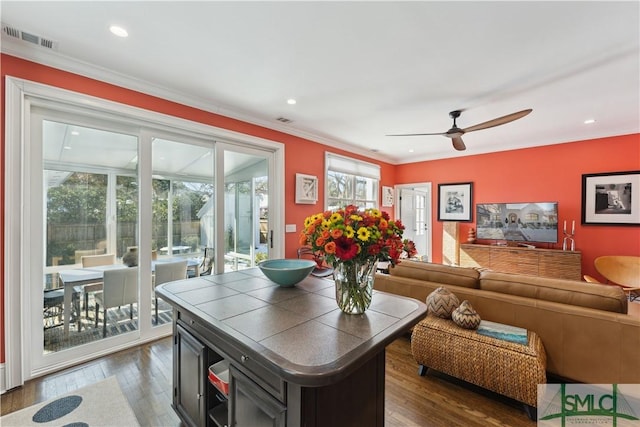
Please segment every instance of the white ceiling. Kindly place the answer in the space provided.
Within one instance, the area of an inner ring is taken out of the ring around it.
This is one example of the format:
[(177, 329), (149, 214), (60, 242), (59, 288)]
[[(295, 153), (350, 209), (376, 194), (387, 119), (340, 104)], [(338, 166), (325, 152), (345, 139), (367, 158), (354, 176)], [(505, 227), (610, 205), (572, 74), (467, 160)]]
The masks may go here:
[[(52, 50), (2, 35), (2, 52), (61, 68), (228, 116), (234, 117), (398, 164), (640, 132), (640, 1), (503, 2), (415, 2), (213, 2), (94, 2), (28, 2), (0, 1), (2, 24), (55, 42)], [(462, 128), (531, 107), (532, 114), (508, 124), (463, 135), (468, 150), (457, 153), (443, 136), (390, 137), (385, 134), (443, 132), (451, 127), (450, 110), (465, 109), (457, 123)], [(112, 23), (127, 28), (130, 37), (119, 39), (108, 31)], [(275, 120), (281, 116), (291, 120), (287, 125)], [(287, 98), (296, 98), (297, 105), (287, 105)], [(582, 124), (593, 117), (595, 124)]]

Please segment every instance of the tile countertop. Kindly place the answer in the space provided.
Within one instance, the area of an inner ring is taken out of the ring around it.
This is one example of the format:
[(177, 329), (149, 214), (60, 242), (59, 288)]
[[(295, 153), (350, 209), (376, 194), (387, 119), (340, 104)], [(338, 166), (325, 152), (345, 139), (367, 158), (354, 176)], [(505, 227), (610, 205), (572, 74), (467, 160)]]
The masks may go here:
[(304, 386), (321, 386), (339, 381), (413, 326), (426, 315), (426, 305), (417, 300), (374, 290), (371, 306), (363, 315), (346, 315), (337, 308), (333, 280), (310, 276), (293, 287), (281, 287), (267, 279), (257, 267), (240, 271), (182, 280), (161, 285), (156, 288), (159, 297), (198, 318), (202, 324), (285, 380)]

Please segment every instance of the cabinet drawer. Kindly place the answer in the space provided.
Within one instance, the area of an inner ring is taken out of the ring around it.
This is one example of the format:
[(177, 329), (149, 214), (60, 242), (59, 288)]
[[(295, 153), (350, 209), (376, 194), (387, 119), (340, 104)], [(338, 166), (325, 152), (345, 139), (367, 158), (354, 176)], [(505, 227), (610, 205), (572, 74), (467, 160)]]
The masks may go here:
[(195, 335), (214, 351), (218, 353), (236, 367), (270, 393), (279, 399), (284, 402), (286, 394), (286, 387), (285, 382), (278, 375), (271, 371), (253, 357), (250, 352), (241, 350), (238, 346), (228, 340), (218, 335), (196, 318), (188, 313), (182, 311), (178, 311), (178, 324), (182, 325)]

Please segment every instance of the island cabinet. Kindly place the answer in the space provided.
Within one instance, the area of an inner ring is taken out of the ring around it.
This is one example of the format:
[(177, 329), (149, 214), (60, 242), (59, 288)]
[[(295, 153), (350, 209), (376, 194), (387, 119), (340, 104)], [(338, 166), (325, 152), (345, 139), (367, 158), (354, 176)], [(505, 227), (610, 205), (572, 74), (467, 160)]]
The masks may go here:
[(461, 244), (460, 249), (460, 265), (464, 267), (480, 267), (502, 272), (534, 275), (546, 277), (581, 280), (581, 253), (577, 251), (567, 251), (548, 249), (472, 244)]
[(384, 426), (385, 347), (408, 330), (426, 315), (426, 305), (417, 300), (375, 291), (370, 309), (363, 315), (348, 315), (341, 312), (335, 302), (333, 281), (311, 276), (292, 288), (281, 288), (264, 277), (258, 268), (177, 281), (160, 285), (156, 290), (158, 296), (173, 306), (174, 349), (173, 354), (173, 408), (186, 426), (293, 426)]

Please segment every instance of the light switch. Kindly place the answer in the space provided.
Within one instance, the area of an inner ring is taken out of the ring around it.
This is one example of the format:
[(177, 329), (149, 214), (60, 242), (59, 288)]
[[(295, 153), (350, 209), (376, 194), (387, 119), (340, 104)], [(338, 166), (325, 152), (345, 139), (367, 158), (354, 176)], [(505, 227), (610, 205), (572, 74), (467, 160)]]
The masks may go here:
[(285, 227), (285, 232), (289, 233), (296, 232), (297, 228), (296, 229), (296, 224), (286, 224)]

